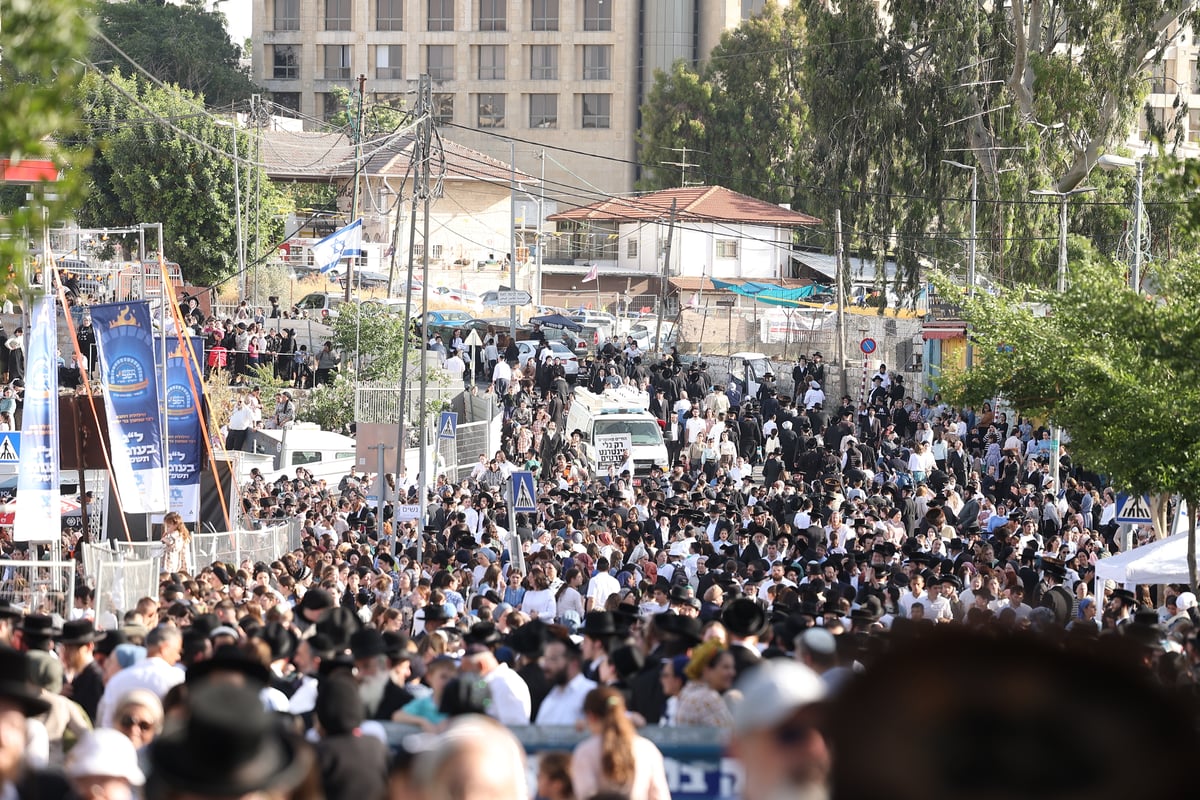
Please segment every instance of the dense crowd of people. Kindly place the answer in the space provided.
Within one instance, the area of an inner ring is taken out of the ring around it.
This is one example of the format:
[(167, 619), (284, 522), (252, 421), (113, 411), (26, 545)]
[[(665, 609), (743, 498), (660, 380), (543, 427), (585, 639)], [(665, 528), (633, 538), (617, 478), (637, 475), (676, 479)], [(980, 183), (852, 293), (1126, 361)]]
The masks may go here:
[[(460, 476), (438, 475), (430, 487), (425, 520), (396, 520), (395, 507), (417, 501), (416, 477), (389, 475), (382, 508), (366, 502), (373, 476), (353, 470), (333, 486), (302, 469), (271, 482), (258, 474), (242, 491), (243, 514), (254, 521), (293, 521), (302, 526), (302, 545), (270, 562), (191, 564), (184, 521), (169, 518), (159, 596), (145, 598), (118, 620), (96, 620), (86, 588), (65, 621), (0, 603), (0, 732), (11, 726), (21, 754), (0, 734), (0, 778), (20, 796), (164, 797), (515, 798), (670, 797), (669, 768), (654, 740), (665, 727), (709, 730), (742, 765), (737, 797), (893, 797), (887, 777), (909, 767), (933, 796), (960, 796), (993, 780), (1013, 796), (1061, 796), (1056, 769), (1044, 768), (1037, 788), (1002, 777), (958, 784), (960, 775), (1030, 770), (1048, 753), (1028, 733), (1046, 722), (1107, 732), (1126, 724), (1139, 731), (1164, 791), (1184, 786), (1187, 749), (1196, 746), (1192, 693), (1200, 667), (1200, 607), (1186, 586), (1132, 588), (1094, 582), (1095, 563), (1120, 547), (1111, 490), (1063, 457), (1060, 475), (1051, 475), (1046, 431), (1005, 409), (953, 409), (936, 397), (916, 401), (898, 376), (881, 366), (867, 397), (825, 403), (826, 369), (818, 352), (792, 366), (790, 394), (769, 374), (753, 392), (738, 375), (713, 379), (704, 363), (646, 357), (610, 342), (595, 357), (600, 392), (617, 384), (642, 392), (671, 444), (671, 467), (637, 474), (631, 464), (596, 473), (566, 420), (572, 397), (551, 357), (538, 356), (517, 378), (472, 391), (495, 392), (504, 416), (503, 446)], [(536, 756), (536, 784), (527, 784), (519, 731), (530, 724), (574, 730), (571, 749)], [(537, 512), (508, 515), (511, 475), (522, 468), (535, 472)], [(1077, 780), (1103, 798), (1122, 782), (1090, 774)], [(856, 752), (871, 753), (891, 770), (855, 770)], [(899, 765), (884, 752), (905, 736), (905, 721), (919, 722), (896, 748), (912, 759)], [(1057, 717), (1056, 702), (1081, 715), (1088, 697), (1095, 717)], [(1100, 746), (1073, 748), (1094, 772)], [(1005, 763), (991, 772), (970, 743)], [(1120, 686), (1130, 701), (1106, 697), (1104, 685)], [(422, 735), (388, 735), (387, 722)], [(858, 750), (864, 736), (880, 750)]]

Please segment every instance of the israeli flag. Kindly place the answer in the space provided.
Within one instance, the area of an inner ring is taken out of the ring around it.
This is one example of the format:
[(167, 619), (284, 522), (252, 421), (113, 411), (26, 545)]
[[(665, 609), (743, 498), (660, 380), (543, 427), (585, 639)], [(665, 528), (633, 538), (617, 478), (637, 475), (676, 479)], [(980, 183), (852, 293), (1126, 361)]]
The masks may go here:
[(354, 257), (362, 255), (362, 220), (358, 219), (315, 243), (311, 248), (315, 265), (321, 273), (329, 272), (343, 257)]

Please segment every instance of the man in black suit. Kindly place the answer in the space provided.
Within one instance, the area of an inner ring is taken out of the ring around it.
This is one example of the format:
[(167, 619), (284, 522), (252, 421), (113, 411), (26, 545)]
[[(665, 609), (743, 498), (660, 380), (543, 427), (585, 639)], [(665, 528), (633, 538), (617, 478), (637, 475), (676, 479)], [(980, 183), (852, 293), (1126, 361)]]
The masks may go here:
[(357, 730), (363, 721), (363, 712), (354, 680), (348, 676), (338, 674), (322, 679), (318, 693), (316, 715), (321, 738), (316, 747), (321, 780), (327, 800), (364, 800), (386, 796), (389, 758), (386, 746), (376, 737), (358, 735)]
[(721, 619), (729, 635), (730, 649), (734, 659), (735, 668), (739, 678), (745, 670), (760, 663), (762, 659), (758, 646), (758, 638), (768, 630), (769, 622), (765, 610), (754, 600), (746, 596), (732, 601), (724, 608)]

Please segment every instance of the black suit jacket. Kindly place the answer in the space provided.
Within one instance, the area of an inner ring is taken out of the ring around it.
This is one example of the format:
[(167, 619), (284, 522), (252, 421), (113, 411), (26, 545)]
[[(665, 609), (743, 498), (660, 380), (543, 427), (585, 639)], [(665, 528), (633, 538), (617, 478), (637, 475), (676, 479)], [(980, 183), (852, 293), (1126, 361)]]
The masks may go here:
[(408, 691), (393, 681), (389, 680), (378, 708), (372, 716), (373, 720), (390, 721), (394, 713), (402, 708), (414, 699)]
[(388, 796), (387, 787), (389, 765), (387, 747), (375, 737), (349, 734), (324, 737), (316, 746), (319, 767), (326, 800), (382, 800)]
[(733, 655), (737, 677), (738, 675), (739, 679), (746, 670), (758, 665), (762, 660), (761, 654), (756, 649), (740, 643), (735, 643), (730, 646), (730, 651)]

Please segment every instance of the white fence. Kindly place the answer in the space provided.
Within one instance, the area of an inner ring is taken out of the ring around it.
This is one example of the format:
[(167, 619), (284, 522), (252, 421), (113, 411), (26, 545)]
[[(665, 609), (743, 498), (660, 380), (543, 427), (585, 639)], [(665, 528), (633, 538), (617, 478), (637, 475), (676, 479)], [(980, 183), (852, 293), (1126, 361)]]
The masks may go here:
[(57, 614), (64, 618), (68, 616), (73, 605), (76, 571), (76, 561), (44, 561), (0, 560), (0, 597), (27, 610), (31, 614)]
[(230, 532), (195, 534), (191, 537), (193, 552), (193, 562), (197, 570), (219, 561), (239, 566), (248, 560), (251, 564), (260, 561), (269, 563), (285, 553), (296, 549), (300, 546), (303, 527), (297, 520), (283, 524), (257, 530), (237, 530)]
[(114, 617), (118, 625), (122, 623), (124, 613), (135, 608), (139, 600), (145, 597), (157, 598), (161, 562), (158, 558), (138, 559), (121, 558), (118, 553), (116, 558), (99, 561), (95, 575), (95, 610), (97, 620), (105, 620), (110, 613)]

